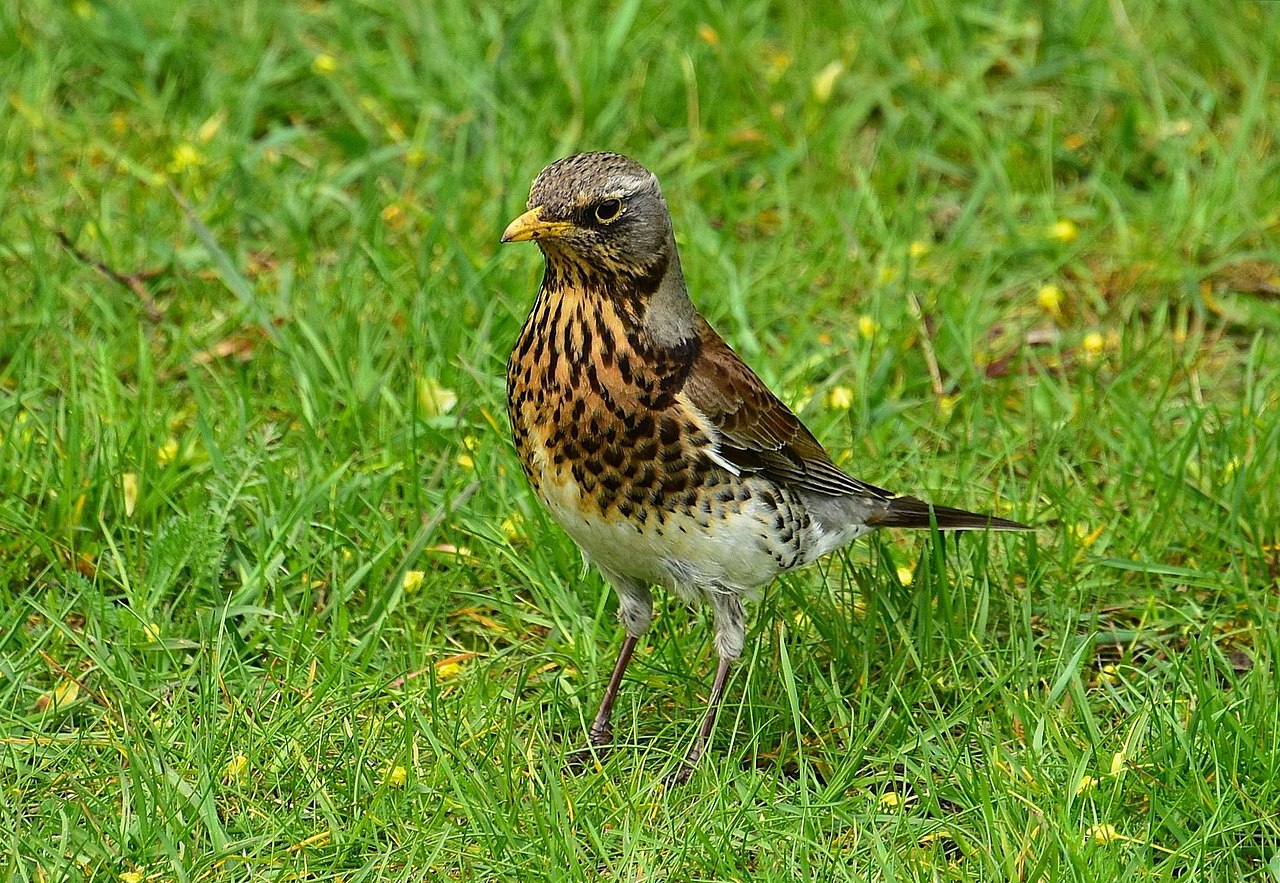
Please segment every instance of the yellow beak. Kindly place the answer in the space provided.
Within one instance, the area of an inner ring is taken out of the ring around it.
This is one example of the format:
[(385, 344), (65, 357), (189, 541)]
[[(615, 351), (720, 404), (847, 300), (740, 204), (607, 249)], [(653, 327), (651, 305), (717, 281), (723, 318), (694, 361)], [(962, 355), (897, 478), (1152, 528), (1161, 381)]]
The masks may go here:
[(501, 238), (502, 243), (559, 238), (574, 226), (570, 221), (545, 221), (539, 218), (543, 207), (539, 206), (521, 215), (511, 222), (504, 231)]

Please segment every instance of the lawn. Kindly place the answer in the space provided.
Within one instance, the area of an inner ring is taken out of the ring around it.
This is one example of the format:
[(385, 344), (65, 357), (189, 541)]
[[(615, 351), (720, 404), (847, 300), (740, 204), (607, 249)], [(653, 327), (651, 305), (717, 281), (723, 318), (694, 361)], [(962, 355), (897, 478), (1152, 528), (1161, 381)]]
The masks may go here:
[[(26, 881), (407, 880), (1280, 880), (1280, 33), (1280, 4), (1248, 1), (821, 4), (335, 0), (324, 3), (29, 1), (0, 8), (0, 880)], [(760, 601), (705, 764), (683, 789), (659, 786), (692, 737), (715, 665), (706, 615), (667, 598), (626, 680), (615, 718), (620, 747), (601, 767), (573, 776), (561, 763), (581, 743), (621, 640), (613, 595), (531, 497), (508, 440), (503, 365), (541, 279), (537, 249), (497, 243), (543, 164), (580, 148), (624, 151), (658, 172), (671, 205), (690, 293), (709, 319), (853, 474), (877, 485), (1040, 524), (1034, 536), (883, 533), (772, 585)]]

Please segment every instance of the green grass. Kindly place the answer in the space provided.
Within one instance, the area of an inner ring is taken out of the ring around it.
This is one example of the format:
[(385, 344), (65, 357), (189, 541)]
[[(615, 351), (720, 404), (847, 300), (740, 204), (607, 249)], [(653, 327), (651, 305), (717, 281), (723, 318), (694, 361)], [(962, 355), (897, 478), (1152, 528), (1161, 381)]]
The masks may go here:
[[(1280, 343), (1280, 5), (1265, 2), (895, 3), (800, 11), (807, 4), (469, 3), (78, 2), (6, 4), (0, 27), (0, 879), (103, 880), (1280, 880)], [(706, 618), (668, 599), (626, 683), (616, 719), (621, 748), (598, 772), (567, 776), (560, 760), (581, 741), (620, 640), (612, 595), (530, 497), (510, 447), (503, 407), (503, 364), (540, 279), (536, 250), (496, 243), (541, 165), (570, 151), (606, 148), (632, 154), (659, 173), (672, 206), (691, 292), (714, 324), (859, 478), (1044, 524), (1035, 538), (885, 534), (772, 586), (762, 599), (706, 763), (687, 788), (665, 793), (656, 783), (689, 743), (714, 664)]]

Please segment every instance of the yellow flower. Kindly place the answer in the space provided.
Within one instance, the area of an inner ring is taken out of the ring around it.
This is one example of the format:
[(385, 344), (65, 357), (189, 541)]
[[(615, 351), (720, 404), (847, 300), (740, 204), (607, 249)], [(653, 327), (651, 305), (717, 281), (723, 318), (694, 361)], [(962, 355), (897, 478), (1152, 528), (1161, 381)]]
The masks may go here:
[(238, 753), (222, 768), (221, 777), (226, 784), (242, 784), (247, 778), (249, 767), (249, 759), (242, 753)]
[(331, 74), (336, 71), (337, 67), (336, 59), (332, 56), (326, 53), (318, 53), (312, 60), (311, 68), (314, 73), (320, 76), (326, 76)]
[(1094, 824), (1087, 830), (1085, 840), (1091, 840), (1098, 845), (1104, 845), (1123, 838), (1118, 832), (1114, 825), (1108, 824)]
[(407, 221), (406, 215), (403, 206), (397, 202), (393, 202), (385, 206), (380, 213), (380, 217), (391, 229), (402, 229), (405, 225)]
[(157, 449), (157, 461), (160, 466), (166, 466), (172, 463), (177, 457), (179, 450), (178, 442), (171, 438)]
[(436, 664), (437, 679), (442, 680), (453, 678), (458, 675), (462, 670), (462, 664), (455, 661), (449, 661)]
[(1087, 361), (1095, 361), (1101, 354), (1105, 348), (1106, 342), (1102, 334), (1095, 332), (1090, 332), (1084, 336), (1081, 345)]
[(836, 386), (831, 389), (828, 395), (828, 403), (829, 407), (835, 410), (849, 410), (852, 406), (854, 402), (854, 393), (849, 387), (843, 386)]
[(475, 465), (474, 461), (470, 454), (462, 453), (457, 456), (455, 461), (459, 467), (470, 470), (474, 469)]
[(173, 149), (171, 161), (168, 165), (168, 169), (171, 173), (180, 174), (189, 170), (203, 165), (206, 161), (204, 156), (192, 143), (184, 142), (179, 144)]
[(906, 566), (900, 566), (896, 568), (896, 573), (900, 583), (903, 586), (909, 586), (913, 583), (914, 575), (913, 568)]
[(501, 531), (508, 541), (513, 541), (520, 538), (522, 534), (521, 528), (523, 519), (521, 513), (515, 513), (504, 519), (501, 525)]
[(922, 241), (917, 240), (910, 243), (908, 251), (910, 256), (914, 258), (920, 257), (927, 253), (929, 249), (928, 244)]
[(405, 572), (402, 583), (403, 590), (407, 593), (415, 592), (422, 584), (424, 580), (424, 572), (419, 570), (410, 570)]
[(1056, 285), (1046, 284), (1039, 289), (1036, 296), (1037, 302), (1041, 309), (1056, 319), (1061, 318), (1062, 314), (1062, 292)]
[(143, 883), (144, 878), (143, 874), (137, 871), (127, 871), (121, 873), (118, 878), (121, 883)]
[(871, 340), (876, 334), (880, 327), (879, 323), (872, 317), (864, 314), (858, 317), (858, 330), (860, 335), (865, 339)]
[(403, 788), (407, 780), (407, 769), (402, 765), (395, 765), (387, 771), (384, 780), (389, 787), (396, 788)]
[(157, 623), (148, 623), (143, 626), (143, 633), (148, 643), (153, 643), (159, 640), (161, 633), (161, 626)]
[(720, 43), (720, 38), (717, 31), (713, 27), (705, 23), (701, 23), (697, 29), (697, 33), (700, 39), (710, 46), (716, 46)]
[(1071, 220), (1063, 219), (1056, 222), (1049, 227), (1047, 232), (1048, 238), (1064, 243), (1069, 243), (1075, 241), (1078, 236), (1078, 230), (1075, 224)]

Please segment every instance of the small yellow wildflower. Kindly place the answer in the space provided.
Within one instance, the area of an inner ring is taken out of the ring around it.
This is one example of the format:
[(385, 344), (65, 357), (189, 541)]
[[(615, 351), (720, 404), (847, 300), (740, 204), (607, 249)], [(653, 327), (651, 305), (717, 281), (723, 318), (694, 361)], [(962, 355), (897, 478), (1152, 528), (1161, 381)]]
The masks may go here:
[(1098, 845), (1105, 845), (1117, 840), (1123, 839), (1113, 824), (1096, 824), (1087, 829), (1085, 838), (1087, 842), (1089, 840)]
[(422, 585), (425, 575), (423, 571), (417, 570), (410, 570), (405, 572), (402, 582), (403, 590), (407, 593), (413, 593)]
[(160, 466), (166, 466), (175, 461), (179, 452), (179, 447), (178, 442), (171, 438), (157, 449), (157, 461)]
[(161, 635), (161, 626), (157, 623), (145, 623), (142, 630), (145, 638), (148, 643), (154, 643), (158, 641)]
[(385, 206), (380, 213), (380, 217), (387, 226), (393, 229), (401, 229), (405, 226), (407, 219), (403, 206), (397, 202), (393, 202)]
[(144, 875), (140, 872), (136, 871), (125, 871), (120, 874), (118, 880), (119, 878), (120, 883), (143, 883), (144, 879)]
[(384, 781), (389, 787), (396, 788), (403, 788), (407, 780), (407, 769), (402, 765), (395, 765), (387, 771)]
[(854, 402), (854, 393), (849, 387), (843, 386), (836, 386), (831, 389), (827, 397), (829, 407), (834, 410), (849, 410), (852, 406)]
[(1062, 243), (1070, 243), (1076, 240), (1078, 236), (1078, 229), (1072, 221), (1063, 219), (1056, 222), (1049, 227), (1047, 233), (1049, 238)]
[(919, 240), (910, 242), (908, 252), (911, 257), (916, 258), (920, 257), (926, 254), (929, 250), (928, 244)]
[(884, 806), (890, 808), (897, 808), (903, 804), (903, 798), (896, 791), (887, 791), (879, 796), (879, 802)]
[(523, 519), (521, 513), (513, 513), (512, 515), (504, 519), (501, 524), (501, 531), (508, 541), (513, 541), (518, 539), (523, 535), (521, 530)]
[(327, 53), (319, 53), (312, 58), (311, 68), (314, 74), (321, 76), (327, 76), (335, 72), (338, 66), (335, 58)]
[(475, 464), (471, 454), (463, 453), (454, 458), (457, 465), (464, 469), (471, 470), (475, 468)]
[(1105, 339), (1102, 334), (1095, 332), (1091, 332), (1086, 334), (1082, 340), (1081, 346), (1087, 361), (1095, 361), (1102, 353), (1105, 347), (1106, 343)]
[(1108, 684), (1114, 684), (1119, 681), (1118, 668), (1113, 664), (1105, 664), (1100, 670), (1098, 676), (1098, 682)]
[(878, 322), (872, 317), (864, 314), (858, 317), (858, 330), (860, 335), (865, 339), (869, 340), (873, 338), (879, 330), (880, 326)]
[(242, 753), (238, 753), (222, 768), (221, 777), (226, 784), (242, 784), (246, 781), (249, 769), (249, 759)]
[(1062, 318), (1062, 304), (1063, 294), (1058, 286), (1051, 284), (1046, 284), (1039, 289), (1036, 296), (1037, 302), (1041, 309), (1056, 319)]
[(937, 399), (937, 404), (940, 415), (945, 418), (949, 417), (953, 412), (959, 398), (953, 395), (943, 394)]
[(903, 565), (896, 568), (896, 573), (899, 581), (902, 586), (910, 586), (914, 579), (914, 571), (911, 567)]
[(180, 174), (202, 165), (206, 162), (205, 158), (195, 145), (184, 141), (173, 148), (171, 160), (167, 167), (171, 173)]
[(701, 23), (697, 29), (697, 33), (700, 39), (709, 46), (716, 46), (720, 43), (720, 38), (717, 31), (713, 27), (705, 23)]
[(452, 678), (458, 675), (462, 670), (462, 663), (454, 661), (449, 661), (438, 663), (436, 667), (437, 678), (443, 680)]

